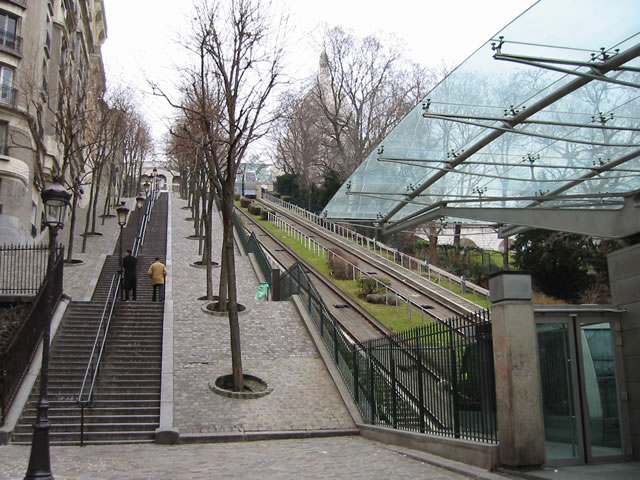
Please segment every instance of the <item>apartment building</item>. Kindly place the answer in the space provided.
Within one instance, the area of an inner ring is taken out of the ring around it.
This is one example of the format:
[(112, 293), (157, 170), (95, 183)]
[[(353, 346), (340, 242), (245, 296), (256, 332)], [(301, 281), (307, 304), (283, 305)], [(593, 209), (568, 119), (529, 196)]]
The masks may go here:
[[(65, 149), (61, 132), (60, 112), (66, 101), (84, 105), (88, 111), (100, 100), (105, 87), (105, 77), (100, 48), (106, 38), (106, 24), (103, 0), (0, 0), (0, 243), (29, 243), (39, 238), (41, 231), (42, 204), (39, 191), (51, 181), (52, 175), (64, 174), (69, 182), (78, 172), (79, 160), (69, 160), (69, 148)], [(89, 154), (75, 149), (73, 156)], [(71, 164), (71, 168), (62, 168), (64, 163)]]

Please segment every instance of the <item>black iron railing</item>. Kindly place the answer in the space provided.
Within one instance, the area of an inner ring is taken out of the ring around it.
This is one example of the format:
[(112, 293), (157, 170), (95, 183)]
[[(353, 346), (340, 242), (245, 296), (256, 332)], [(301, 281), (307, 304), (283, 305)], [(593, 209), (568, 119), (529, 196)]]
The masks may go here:
[(144, 213), (141, 219), (139, 217), (139, 222), (137, 230), (137, 234), (132, 251), (133, 256), (137, 257), (140, 250), (144, 244), (144, 240), (153, 205), (153, 201), (150, 199), (146, 199), (142, 210), (137, 212), (139, 216), (144, 209)]
[[(54, 311), (57, 304), (62, 294), (63, 282), (63, 268), (64, 250), (63, 246), (59, 246), (54, 265), (52, 278), (45, 279), (37, 295), (27, 316), (10, 343), (0, 353), (0, 424), (3, 424), (5, 416), (28, 370), (30, 364), (44, 331), (50, 320), (50, 312)], [(48, 305), (49, 298), (53, 298), (53, 305)]]
[(7, 105), (15, 106), (17, 97), (17, 89), (7, 85), (0, 85), (0, 103), (9, 104)]
[(46, 276), (49, 247), (45, 245), (5, 245), (0, 247), (0, 295), (16, 295), (33, 296), (37, 294), (41, 287)]
[(22, 49), (22, 37), (19, 36), (12, 32), (0, 29), (0, 46), (4, 47), (8, 49), (13, 50), (20, 53)]
[(79, 392), (76, 401), (81, 410), (81, 424), (80, 441), (81, 447), (84, 443), (84, 410), (92, 405), (94, 391), (104, 350), (108, 336), (111, 322), (116, 302), (118, 298), (121, 285), (123, 279), (121, 273), (115, 273), (112, 278), (108, 295), (104, 305), (101, 318), (85, 372), (83, 377), (83, 381)]
[(238, 217), (234, 211), (232, 214), (232, 219), (235, 230), (239, 237), (245, 251), (247, 250), (249, 242), (249, 237), (243, 223)]
[(416, 328), (395, 335), (360, 343), (349, 337), (342, 330), (338, 321), (328, 310), (300, 264), (296, 264), (281, 276), (281, 298), (285, 299), (294, 294), (300, 295), (324, 343), (353, 397), (365, 422), (373, 425), (489, 443), (497, 443), (495, 395), (492, 349), (491, 325), (488, 312), (450, 319), (448, 325), (437, 323)]

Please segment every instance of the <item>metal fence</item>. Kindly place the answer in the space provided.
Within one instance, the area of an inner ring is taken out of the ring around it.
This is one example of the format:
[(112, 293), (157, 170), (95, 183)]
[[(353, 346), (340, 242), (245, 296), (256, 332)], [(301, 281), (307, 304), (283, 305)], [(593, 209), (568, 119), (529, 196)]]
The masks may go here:
[(45, 329), (50, 321), (50, 316), (61, 297), (63, 286), (63, 272), (64, 250), (61, 245), (56, 255), (52, 277), (44, 282), (36, 297), (28, 314), (11, 342), (0, 353), (0, 425), (4, 423), (5, 416), (24, 378)]
[(270, 283), (270, 287), (273, 288), (273, 277), (273, 268), (269, 259), (260, 242), (254, 232), (248, 235), (243, 223), (234, 211), (233, 213), (233, 222), (235, 230), (236, 231), (246, 253), (253, 253), (255, 257), (257, 264), (266, 280)]
[(491, 326), (488, 311), (463, 317), (449, 319), (448, 325), (436, 323), (362, 343), (348, 337), (342, 330), (338, 321), (328, 310), (300, 264), (295, 264), (281, 277), (281, 292), (283, 300), (296, 293), (301, 297), (326, 347), (342, 376), (365, 422), (373, 425), (489, 443), (497, 443), (494, 369), (493, 364)]
[(44, 245), (4, 245), (0, 247), (0, 295), (11, 295), (32, 296), (37, 294), (46, 276), (48, 255), (48, 246)]

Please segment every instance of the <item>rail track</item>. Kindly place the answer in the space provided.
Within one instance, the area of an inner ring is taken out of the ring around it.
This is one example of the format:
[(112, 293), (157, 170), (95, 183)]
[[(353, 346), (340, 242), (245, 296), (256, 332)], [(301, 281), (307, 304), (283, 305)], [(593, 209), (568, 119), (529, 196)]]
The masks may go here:
[(275, 212), (277, 216), (303, 235), (312, 239), (324, 249), (339, 249), (356, 259), (361, 272), (373, 278), (385, 278), (391, 281), (390, 288), (395, 294), (404, 299), (416, 309), (420, 314), (442, 323), (449, 324), (449, 320), (453, 317), (463, 317), (482, 309), (479, 306), (462, 297), (451, 292), (443, 287), (420, 276), (407, 274), (405, 269), (399, 268), (395, 263), (380, 256), (359, 245), (306, 220), (272, 203), (258, 200), (269, 209)]
[(368, 312), (346, 295), (321, 273), (298, 256), (287, 246), (272, 235), (242, 209), (238, 208), (235, 211), (245, 219), (245, 228), (256, 235), (272, 260), (280, 266), (282, 270), (286, 270), (298, 261), (303, 265), (313, 284), (323, 299), (328, 310), (337, 320), (344, 333), (354, 341), (361, 342), (393, 333)]

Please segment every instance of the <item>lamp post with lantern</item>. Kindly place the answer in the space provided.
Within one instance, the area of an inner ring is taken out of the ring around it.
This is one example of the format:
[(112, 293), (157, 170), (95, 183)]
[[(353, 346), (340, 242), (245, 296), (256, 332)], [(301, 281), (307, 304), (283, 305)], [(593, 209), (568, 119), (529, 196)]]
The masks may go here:
[(124, 300), (123, 275), (123, 266), (122, 262), (123, 258), (123, 228), (126, 223), (129, 210), (126, 206), (124, 201), (116, 210), (117, 212), (118, 223), (120, 228), (119, 247), (119, 265), (120, 283), (119, 281), (120, 289), (120, 294), (121, 300)]
[(37, 418), (35, 422), (28, 468), (24, 479), (53, 479), (50, 462), (48, 409), (49, 405), (47, 400), (48, 378), (48, 369), (51, 321), (54, 306), (52, 278), (57, 254), (57, 233), (63, 226), (72, 196), (57, 179), (53, 184), (43, 191), (41, 195), (44, 204), (45, 224), (49, 230), (49, 255), (47, 267), (47, 319), (43, 334), (42, 359), (41, 364), (39, 400), (37, 410)]

